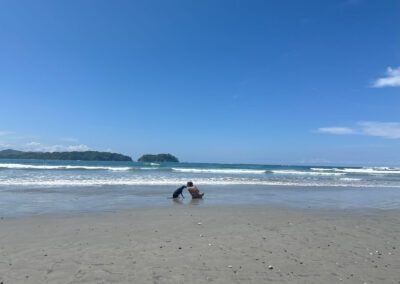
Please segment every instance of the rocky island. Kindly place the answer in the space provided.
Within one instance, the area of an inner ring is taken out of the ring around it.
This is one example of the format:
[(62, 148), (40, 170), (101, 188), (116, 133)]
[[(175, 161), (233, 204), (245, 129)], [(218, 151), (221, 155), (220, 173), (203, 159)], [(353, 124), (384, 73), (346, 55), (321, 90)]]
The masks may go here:
[(144, 155), (137, 160), (140, 162), (179, 162), (178, 158), (170, 154), (146, 154)]
[(60, 152), (28, 152), (9, 149), (0, 151), (0, 159), (28, 159), (51, 160), (72, 160), (95, 161), (132, 161), (132, 158), (128, 156), (116, 153), (107, 152), (91, 151), (82, 151)]

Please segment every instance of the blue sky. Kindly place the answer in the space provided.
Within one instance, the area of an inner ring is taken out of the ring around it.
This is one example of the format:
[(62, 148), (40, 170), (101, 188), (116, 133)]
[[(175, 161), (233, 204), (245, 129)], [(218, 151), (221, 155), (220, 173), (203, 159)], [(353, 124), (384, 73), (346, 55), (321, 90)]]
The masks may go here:
[(108, 150), (130, 154), (134, 159), (144, 153), (171, 152), (184, 161), (301, 164), (331, 164), (400, 165), (400, 1), (345, 0), (341, 1), (218, 1), (8, 1), (0, 1), (0, 148), (12, 148), (28, 150)]

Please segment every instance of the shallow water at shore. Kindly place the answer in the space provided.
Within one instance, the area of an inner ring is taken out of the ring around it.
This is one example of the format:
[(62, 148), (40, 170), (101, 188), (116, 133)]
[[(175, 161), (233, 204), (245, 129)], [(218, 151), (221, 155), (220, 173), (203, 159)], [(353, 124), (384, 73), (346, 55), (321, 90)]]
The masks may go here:
[(23, 188), (0, 188), (0, 216), (15, 216), (59, 213), (63, 214), (67, 213), (99, 212), (112, 211), (129, 208), (146, 207), (197, 206), (203, 207), (212, 206), (228, 207), (233, 206), (260, 207), (274, 207), (272, 206), (300, 208), (337, 209), (362, 209), (366, 208), (381, 209), (393, 209), (400, 208), (400, 191), (396, 188), (346, 188), (328, 187), (322, 188), (306, 187), (234, 185), (236, 186), (202, 186), (201, 190), (206, 193), (204, 200), (191, 200), (190, 195), (184, 191), (185, 199), (174, 200), (169, 198), (175, 187), (171, 186), (109, 186), (87, 187)]
[[(282, 206), (298, 208), (326, 208), (330, 209), (367, 208), (387, 209), (400, 208), (400, 168), (378, 167), (335, 167), (259, 165), (176, 163), (98, 162), (70, 161), (8, 160), (0, 160), (0, 214), (10, 216), (59, 213), (97, 212), (139, 207), (198, 206)], [(186, 191), (186, 199), (179, 201), (168, 199), (174, 190), (189, 180), (193, 180), (206, 195), (204, 200), (192, 203)]]

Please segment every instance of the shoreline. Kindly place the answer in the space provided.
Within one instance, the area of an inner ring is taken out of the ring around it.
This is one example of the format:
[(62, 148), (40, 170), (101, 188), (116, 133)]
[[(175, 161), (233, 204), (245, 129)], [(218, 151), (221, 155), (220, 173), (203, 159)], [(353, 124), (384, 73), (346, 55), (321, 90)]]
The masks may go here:
[(221, 207), (173, 206), (165, 208), (138, 208), (121, 210), (117, 212), (87, 213), (75, 215), (55, 215), (27, 216), (15, 218), (4, 218), (0, 220), (0, 282), (9, 283), (222, 283), (264, 283), (270, 281), (289, 283), (399, 283), (400, 255), (400, 209), (384, 210), (336, 210), (304, 209), (280, 207)]
[(377, 216), (383, 214), (398, 214), (400, 217), (400, 208), (377, 208), (367, 207), (345, 208), (339, 208), (335, 209), (331, 207), (326, 208), (305, 206), (301, 207), (294, 207), (289, 205), (275, 204), (206, 204), (200, 203), (195, 199), (191, 199), (196, 203), (183, 203), (172, 201), (174, 204), (158, 205), (153, 206), (146, 204), (139, 206), (115, 208), (107, 210), (86, 210), (56, 211), (16, 215), (0, 215), (0, 221), (9, 221), (24, 222), (24, 220), (47, 219), (51, 219), (82, 218), (96, 218), (116, 216), (119, 217), (126, 214), (134, 214), (135, 212), (158, 211), (176, 211), (199, 210), (197, 211), (208, 210), (215, 211), (220, 210), (233, 211), (237, 210), (256, 211), (282, 211), (297, 212), (301, 214), (312, 214), (324, 216), (350, 216), (354, 217), (367, 216)]

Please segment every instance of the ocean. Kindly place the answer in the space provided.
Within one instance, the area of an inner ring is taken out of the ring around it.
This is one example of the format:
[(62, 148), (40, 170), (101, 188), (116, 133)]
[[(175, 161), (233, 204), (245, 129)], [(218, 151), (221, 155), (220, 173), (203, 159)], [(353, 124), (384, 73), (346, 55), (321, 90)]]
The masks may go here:
[[(62, 161), (24, 160), (0, 160), (0, 216), (11, 216), (54, 213), (64, 213), (110, 211), (127, 208), (145, 206), (283, 206), (322, 208), (368, 208), (385, 209), (400, 208), (400, 167), (337, 167), (270, 165), (194, 163), (159, 163)], [(194, 203), (188, 198), (178, 202), (167, 198), (178, 187), (191, 180), (206, 194), (204, 200)]]

